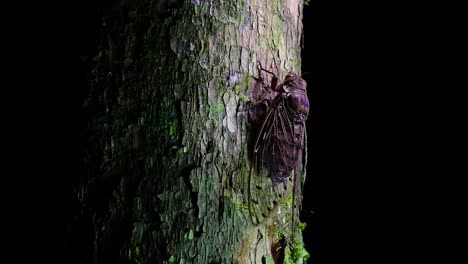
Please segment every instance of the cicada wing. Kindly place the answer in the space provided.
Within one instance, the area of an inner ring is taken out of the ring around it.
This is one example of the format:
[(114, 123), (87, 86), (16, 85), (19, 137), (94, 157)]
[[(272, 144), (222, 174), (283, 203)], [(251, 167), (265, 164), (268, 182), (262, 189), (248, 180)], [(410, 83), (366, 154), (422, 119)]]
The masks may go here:
[(249, 215), (252, 223), (256, 224), (260, 223), (263, 218), (265, 218), (266, 214), (262, 209), (266, 207), (272, 208), (273, 207), (266, 204), (273, 200), (267, 196), (263, 190), (268, 190), (268, 186), (271, 185), (266, 173), (265, 166), (264, 168), (265, 163), (263, 159), (265, 148), (265, 144), (271, 140), (273, 125), (275, 122), (275, 109), (270, 107), (264, 115), (253, 141), (252, 148), (252, 162), (251, 162), (248, 180), (248, 201)]
[(285, 108), (281, 106), (282, 100), (280, 104), (270, 108), (262, 122), (260, 129), (255, 141), (254, 148), (254, 165), (256, 169), (256, 176), (249, 175), (249, 212), (253, 223), (257, 224), (270, 216), (273, 211), (278, 209), (278, 203), (287, 204), (287, 200), (292, 199), (292, 193), (288, 190), (292, 190), (292, 183), (291, 174), (297, 157), (297, 153), (293, 135), (293, 128), (291, 120), (286, 119), (287, 114)]

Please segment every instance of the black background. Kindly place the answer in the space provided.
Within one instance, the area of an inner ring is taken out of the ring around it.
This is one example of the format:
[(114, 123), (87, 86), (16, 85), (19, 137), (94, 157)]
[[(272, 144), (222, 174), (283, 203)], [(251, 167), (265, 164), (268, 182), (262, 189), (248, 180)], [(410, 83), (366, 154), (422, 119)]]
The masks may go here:
[[(322, 264), (329, 263), (461, 263), (459, 256), (462, 250), (461, 215), (466, 207), (462, 202), (462, 177), (466, 176), (457, 170), (456, 164), (463, 160), (456, 150), (465, 150), (459, 139), (464, 119), (460, 117), (464, 101), (457, 91), (464, 88), (455, 81), (461, 70), (457, 65), (460, 55), (455, 48), (459, 16), (452, 14), (452, 8), (435, 3), (363, 3), (311, 0), (309, 5), (304, 7), (304, 48), (302, 52), (302, 71), (307, 82), (311, 107), (308, 122), (308, 174), (305, 187), (302, 220), (308, 223), (303, 236), (311, 256), (308, 263)], [(8, 65), (19, 70), (12, 83), (27, 83), (27, 89), (17, 89), (20, 98), (7, 112), (27, 106), (27, 110), (10, 121), (19, 140), (6, 140), (13, 144), (8, 156), (19, 157), (18, 163), (8, 164), (22, 177), (13, 177), (19, 181), (6, 186), (17, 187), (14, 198), (27, 195), (27, 199), (12, 207), (7, 218), (20, 225), (21, 233), (14, 233), (8, 244), (19, 250), (15, 258), (44, 256), (46, 260), (68, 263), (69, 243), (79, 243), (68, 238), (67, 226), (73, 219), (75, 205), (69, 202), (72, 194), (71, 185), (78, 183), (83, 170), (80, 161), (84, 140), (82, 133), (87, 121), (81, 105), (87, 94), (86, 75), (89, 69), (83, 61), (96, 53), (96, 36), (102, 7), (110, 4), (97, 1), (79, 1), (47, 7), (45, 12), (29, 11), (47, 22), (34, 19), (27, 26), (33, 29), (26, 33), (23, 28), (12, 30), (18, 38), (20, 52), (14, 53), (18, 66)], [(10, 11), (22, 15), (11, 21), (18, 21), (30, 13)], [(24, 247), (17, 245), (27, 245), (30, 253), (24, 255)], [(28, 57), (30, 49), (37, 57)]]
[(309, 152), (308, 177), (304, 192), (303, 219), (309, 224), (304, 233), (307, 248), (311, 254), (310, 263), (422, 263), (427, 261), (437, 263), (462, 263), (457, 254), (461, 247), (461, 189), (455, 185), (460, 179), (460, 172), (456, 171), (454, 164), (461, 159), (455, 154), (460, 142), (454, 138), (461, 128), (459, 116), (462, 103), (457, 99), (454, 91), (460, 88), (454, 78), (458, 70), (453, 60), (460, 55), (454, 52), (452, 39), (457, 17), (449, 13), (448, 7), (432, 3), (396, 3), (362, 4), (351, 2), (339, 5), (331, 1), (316, 0), (304, 8), (304, 34), (305, 38), (302, 60), (304, 78), (307, 82), (311, 107), (308, 125), (308, 146)]

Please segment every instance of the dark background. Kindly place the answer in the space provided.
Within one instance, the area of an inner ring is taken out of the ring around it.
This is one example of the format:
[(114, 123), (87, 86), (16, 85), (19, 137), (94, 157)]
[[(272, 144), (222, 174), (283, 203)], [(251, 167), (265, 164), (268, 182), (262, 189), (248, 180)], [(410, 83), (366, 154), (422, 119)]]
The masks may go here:
[(461, 159), (455, 154), (460, 142), (455, 139), (461, 128), (459, 116), (462, 103), (453, 92), (460, 87), (453, 78), (459, 71), (454, 61), (460, 55), (453, 48), (453, 32), (458, 20), (449, 7), (436, 3), (396, 3), (362, 4), (351, 2), (344, 4), (317, 0), (304, 7), (304, 45), (302, 60), (304, 78), (307, 82), (311, 106), (308, 124), (308, 147), (309, 153), (308, 176), (304, 192), (303, 218), (309, 224), (304, 232), (305, 241), (311, 256), (309, 263), (433, 263), (462, 263), (458, 255), (461, 250), (461, 187), (457, 186), (461, 176), (454, 164)]
[[(458, 258), (461, 249), (461, 214), (466, 206), (461, 203), (462, 185), (459, 180), (465, 176), (456, 170), (455, 163), (462, 161), (456, 150), (463, 150), (457, 137), (464, 119), (459, 118), (463, 99), (453, 89), (461, 89), (453, 77), (460, 72), (456, 64), (459, 54), (454, 50), (453, 28), (460, 23), (449, 7), (430, 3), (338, 3), (330, 1), (312, 0), (304, 9), (304, 45), (302, 60), (304, 78), (307, 82), (311, 107), (308, 122), (308, 174), (304, 191), (302, 220), (308, 223), (303, 235), (310, 256), (308, 264), (344, 263), (462, 263)], [(34, 193), (33, 197), (14, 210), (27, 212), (22, 228), (30, 226), (27, 230), (39, 231), (39, 235), (16, 236), (12, 245), (24, 244), (26, 237), (39, 254), (47, 254), (47, 260), (61, 260), (66, 257), (70, 245), (82, 241), (70, 241), (66, 228), (78, 206), (69, 202), (72, 194), (71, 186), (79, 182), (84, 169), (80, 163), (87, 118), (81, 107), (87, 92), (87, 76), (89, 69), (87, 62), (96, 52), (96, 37), (102, 9), (110, 3), (89, 0), (60, 7), (45, 25), (30, 23), (39, 29), (52, 28), (51, 44), (41, 44), (49, 35), (30, 36), (22, 43), (37, 44), (41, 59), (24, 58), (18, 80), (33, 79), (29, 73), (37, 69), (41, 77), (47, 79), (42, 88), (36, 85), (30, 86), (34, 107), (18, 120), (28, 120), (25, 139), (29, 137), (31, 129), (36, 129), (30, 142), (19, 148), (21, 158), (25, 149), (32, 162), (25, 167), (23, 159), (17, 169), (33, 169), (27, 190), (22, 183), (18, 193)], [(51, 230), (61, 230), (56, 237)], [(36, 100), (35, 94), (47, 100)], [(16, 257), (25, 255), (22, 250)], [(53, 155), (44, 155), (49, 150)]]

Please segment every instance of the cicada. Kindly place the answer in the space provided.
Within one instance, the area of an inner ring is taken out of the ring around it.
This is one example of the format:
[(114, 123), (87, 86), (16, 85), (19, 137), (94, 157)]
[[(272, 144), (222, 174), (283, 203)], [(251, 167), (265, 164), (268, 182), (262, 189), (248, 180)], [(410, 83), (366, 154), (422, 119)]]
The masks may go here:
[[(243, 111), (250, 110), (262, 106), (263, 111), (257, 110), (257, 116), (250, 114), (249, 119), (254, 131), (249, 150), (251, 162), (248, 183), (249, 216), (253, 224), (259, 223), (259, 218), (252, 208), (252, 202), (260, 207), (259, 203), (266, 203), (275, 206), (278, 201), (262, 201), (269, 198), (261, 200), (262, 194), (252, 195), (252, 172), (256, 171), (258, 175), (265, 171), (271, 181), (271, 190), (280, 185), (286, 186), (288, 182), (292, 182), (293, 189), (292, 194), (292, 223), (294, 227), (294, 211), (301, 193), (301, 177), (305, 136), (305, 123), (308, 117), (309, 105), (305, 80), (295, 72), (290, 71), (279, 85), (276, 74), (263, 68), (259, 62), (259, 72), (260, 76), (256, 81), (261, 81), (263, 87), (277, 95), (270, 98), (264, 98)], [(262, 72), (273, 75), (269, 85), (265, 84), (261, 76)], [(262, 192), (262, 187), (255, 186), (256, 193)], [(277, 195), (282, 198), (282, 193)], [(261, 213), (265, 219), (265, 213)]]

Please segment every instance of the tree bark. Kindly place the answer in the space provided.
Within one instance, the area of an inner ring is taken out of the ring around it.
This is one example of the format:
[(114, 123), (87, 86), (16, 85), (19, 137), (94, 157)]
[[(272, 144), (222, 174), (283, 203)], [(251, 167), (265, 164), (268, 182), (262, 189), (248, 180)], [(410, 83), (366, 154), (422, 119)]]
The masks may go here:
[[(287, 70), (300, 71), (300, 49), (302, 29), (302, 0), (180, 1), (176, 0), (154, 1), (150, 0), (128, 1), (122, 0), (104, 11), (97, 55), (94, 59), (91, 90), (84, 106), (89, 115), (87, 154), (84, 163), (88, 171), (76, 193), (83, 208), (81, 216), (91, 226), (88, 241), (93, 241), (92, 256), (94, 263), (275, 263), (279, 242), (285, 235), (290, 235), (290, 204), (280, 204), (269, 219), (255, 226), (249, 221), (246, 190), (250, 163), (248, 159), (248, 137), (250, 129), (246, 112), (237, 111), (246, 106), (246, 102), (258, 100), (251, 92), (257, 81), (251, 76), (258, 76), (257, 61), (283, 79)], [(302, 249), (300, 231), (293, 244), (296, 251), (285, 250), (285, 263), (302, 263), (305, 254), (297, 253), (297, 249)]]

